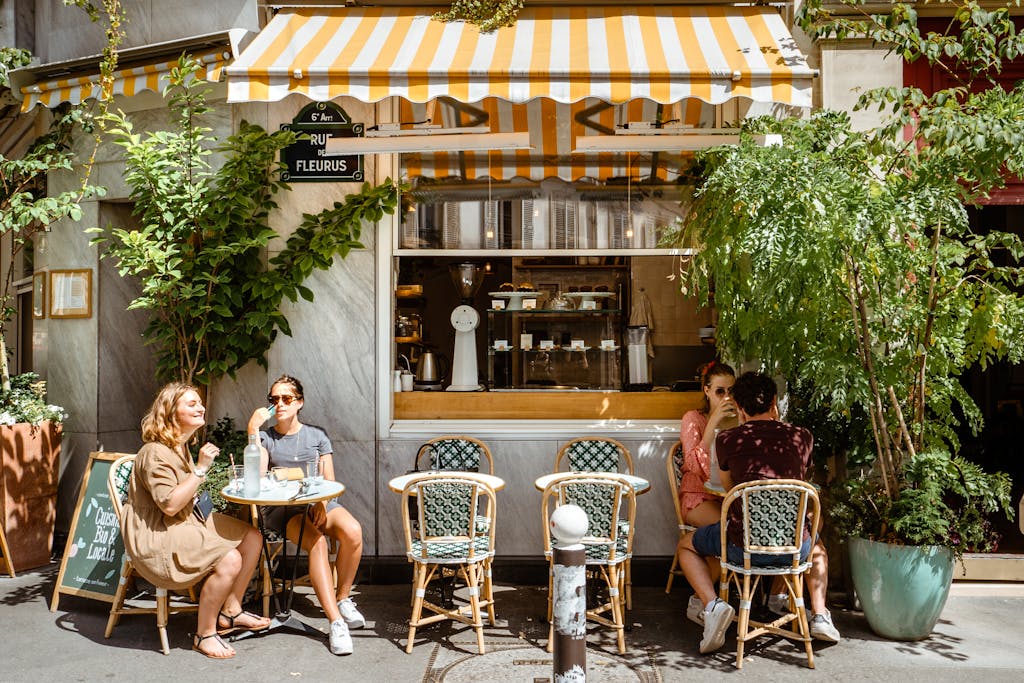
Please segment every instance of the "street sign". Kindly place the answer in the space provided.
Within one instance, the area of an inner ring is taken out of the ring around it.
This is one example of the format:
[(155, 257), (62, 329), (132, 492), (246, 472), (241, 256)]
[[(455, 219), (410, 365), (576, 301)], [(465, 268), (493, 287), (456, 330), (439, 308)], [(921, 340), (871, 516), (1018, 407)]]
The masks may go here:
[(365, 124), (353, 122), (340, 106), (331, 102), (314, 102), (303, 108), (290, 124), (281, 125), (282, 129), (306, 134), (308, 139), (300, 140), (281, 151), (281, 159), (288, 169), (282, 173), (282, 179), (287, 182), (360, 182), (364, 180), (363, 156), (358, 154), (344, 155), (327, 155), (326, 150), (326, 141), (332, 138), (363, 137)]

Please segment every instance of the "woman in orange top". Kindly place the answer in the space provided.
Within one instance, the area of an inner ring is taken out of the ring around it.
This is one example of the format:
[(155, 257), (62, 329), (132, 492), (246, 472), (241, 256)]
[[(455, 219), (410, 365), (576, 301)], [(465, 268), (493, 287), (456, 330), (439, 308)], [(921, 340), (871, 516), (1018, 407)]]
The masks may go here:
[(710, 476), (711, 451), (717, 431), (736, 425), (736, 406), (731, 395), (731, 388), (735, 381), (735, 373), (729, 365), (713, 361), (702, 368), (701, 382), (706, 401), (703, 410), (690, 410), (682, 417), (680, 437), (684, 453), (683, 473), (678, 493), (686, 523), (698, 527), (718, 522), (720, 518), (720, 498), (707, 492), (704, 487)]

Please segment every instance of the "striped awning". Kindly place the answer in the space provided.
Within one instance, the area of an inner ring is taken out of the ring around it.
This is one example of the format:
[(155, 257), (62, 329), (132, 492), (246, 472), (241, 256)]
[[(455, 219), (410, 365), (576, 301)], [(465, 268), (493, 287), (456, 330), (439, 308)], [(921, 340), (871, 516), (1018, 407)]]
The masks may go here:
[(490, 96), (521, 104), (540, 97), (571, 104), (591, 97), (614, 104), (642, 98), (665, 104), (693, 97), (715, 105), (739, 97), (809, 108), (813, 75), (776, 8), (761, 6), (633, 6), (624, 2), (622, 7), (531, 7), (523, 10), (514, 25), (485, 34), (469, 23), (433, 21), (427, 11), (407, 7), (305, 8), (283, 10), (276, 15), (228, 69), (229, 101), (277, 101), (294, 92), (322, 102), (346, 95), (369, 103), (393, 96), (420, 103), (444, 96), (463, 102), (478, 102)]
[[(79, 104), (91, 98), (99, 98), (101, 91), (100, 74), (94, 71), (80, 75), (44, 81), (21, 87), (22, 101), (21, 111), (26, 112), (39, 104), (51, 108), (65, 102)], [(131, 96), (147, 90), (159, 93), (166, 87), (171, 69), (178, 65), (178, 57), (117, 70), (114, 75), (112, 94), (116, 95)], [(224, 67), (231, 59), (231, 51), (225, 50), (194, 56), (202, 67), (196, 76), (211, 82), (219, 82)]]

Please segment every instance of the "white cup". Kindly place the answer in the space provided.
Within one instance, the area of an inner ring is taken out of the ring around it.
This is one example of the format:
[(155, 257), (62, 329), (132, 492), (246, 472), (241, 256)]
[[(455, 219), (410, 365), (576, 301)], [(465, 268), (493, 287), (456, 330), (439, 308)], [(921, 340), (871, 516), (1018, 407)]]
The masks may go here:
[(414, 376), (410, 373), (405, 372), (401, 374), (401, 387), (403, 392), (408, 392), (413, 391), (414, 387)]

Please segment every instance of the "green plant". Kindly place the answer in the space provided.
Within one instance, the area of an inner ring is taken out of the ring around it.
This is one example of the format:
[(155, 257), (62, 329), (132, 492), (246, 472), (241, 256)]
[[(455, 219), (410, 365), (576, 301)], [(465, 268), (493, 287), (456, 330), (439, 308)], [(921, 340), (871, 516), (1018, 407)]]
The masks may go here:
[[(921, 34), (912, 9), (899, 4), (887, 15), (850, 20), (831, 17), (813, 0), (802, 13), (802, 25), (818, 39), (865, 34), (890, 44), (907, 59), (925, 58), (943, 68), (942, 54), (959, 63), (953, 71), (967, 78), (963, 85), (929, 94), (911, 86), (865, 92), (858, 107), (880, 107), (893, 112), (884, 125), (867, 132), (854, 131), (846, 114), (820, 112), (805, 120), (747, 121), (740, 146), (709, 151), (702, 159), (706, 173), (688, 222), (672, 237), (674, 244), (698, 247), (686, 274), (686, 285), (710, 303), (711, 291), (720, 314), (717, 339), (727, 357), (760, 359), (766, 368), (789, 378), (800, 388), (808, 408), (846, 418), (865, 415), (874, 458), (869, 472), (853, 462), (844, 492), (858, 530), (873, 538), (918, 543), (925, 539), (961, 550), (967, 544), (984, 548), (981, 519), (998, 508), (1011, 515), (1008, 480), (1003, 474), (988, 475), (951, 454), (958, 452), (957, 428), (981, 429), (981, 413), (956, 378), (975, 363), (983, 367), (994, 360), (1024, 361), (1024, 248), (1020, 236), (970, 224), (965, 207), (1004, 183), (1005, 173), (1024, 173), (1024, 88), (972, 90), (971, 80), (998, 72), (1001, 58), (1021, 54), (1021, 44), (1004, 9), (989, 12), (965, 1), (949, 35)], [(781, 133), (781, 146), (759, 146), (749, 133)], [(870, 484), (855, 481), (870, 474)]]
[(19, 423), (27, 423), (36, 424), (48, 420), (59, 423), (63, 422), (68, 416), (65, 410), (59, 406), (46, 403), (45, 381), (41, 381), (36, 373), (28, 372), (10, 378), (10, 388), (0, 392), (0, 425), (13, 425)]
[(442, 12), (438, 12), (434, 15), (435, 19), (446, 22), (462, 20), (478, 25), (482, 32), (490, 32), (503, 27), (513, 25), (524, 4), (524, 0), (452, 0), (450, 10)]
[[(206, 439), (220, 448), (220, 452), (208, 471), (205, 481), (201, 484), (200, 489), (209, 493), (214, 503), (215, 510), (222, 512), (236, 513), (243, 509), (237, 504), (228, 502), (219, 493), (230, 481), (232, 463), (242, 464), (242, 454), (248, 440), (245, 431), (236, 429), (232, 418), (225, 416), (216, 422), (207, 434)], [(195, 443), (191, 448), (193, 459), (197, 456), (199, 444)]]
[(137, 229), (93, 228), (95, 244), (105, 245), (103, 256), (117, 259), (120, 275), (138, 277), (143, 292), (128, 307), (151, 312), (145, 340), (156, 347), (159, 374), (164, 378), (207, 385), (225, 374), (230, 376), (252, 359), (265, 366), (265, 355), (279, 331), (290, 335), (289, 323), (279, 309), (284, 299), (312, 301), (313, 293), (302, 283), (314, 269), (329, 269), (336, 254), (343, 257), (358, 246), (363, 221), (376, 221), (395, 210), (398, 192), (390, 180), (377, 187), (365, 184), (362, 191), (318, 214), (305, 216), (280, 253), (266, 262), (263, 257), (268, 243), (280, 235), (269, 225), (269, 214), (278, 206), (274, 195), (290, 187), (279, 178), (278, 152), (298, 139), (296, 133), (285, 130), (270, 133), (245, 121), (217, 150), (225, 160), (215, 171), (207, 161), (215, 147), (209, 129), (202, 126), (209, 86), (195, 78), (196, 62), (183, 56), (171, 73), (167, 92), (174, 130), (137, 134), (124, 113), (109, 116), (110, 132), (125, 152), (126, 178), (141, 226)]

